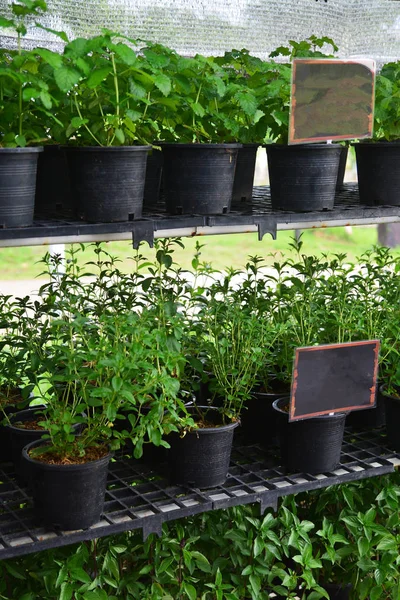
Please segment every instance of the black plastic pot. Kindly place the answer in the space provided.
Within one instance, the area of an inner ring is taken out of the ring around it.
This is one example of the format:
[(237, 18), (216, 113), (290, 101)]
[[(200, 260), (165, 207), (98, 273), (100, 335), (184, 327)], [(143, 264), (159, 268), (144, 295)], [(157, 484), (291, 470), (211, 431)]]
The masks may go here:
[(299, 212), (333, 210), (338, 174), (341, 146), (333, 144), (314, 144), (289, 146), (274, 144), (266, 146), (268, 161), (272, 208), (282, 210)]
[(273, 407), (278, 416), (281, 456), (283, 462), (289, 472), (304, 472), (312, 474), (330, 472), (336, 468), (340, 461), (340, 455), (343, 437), (346, 414), (340, 413), (331, 416), (325, 415), (289, 423), (289, 414), (283, 409), (289, 403), (289, 398), (281, 398), (273, 402)]
[(400, 429), (399, 425), (400, 421), (400, 397), (395, 396), (388, 393), (386, 385), (381, 385), (380, 391), (384, 399), (386, 418), (386, 431), (388, 439), (388, 445), (392, 450), (400, 451)]
[(244, 144), (242, 148), (239, 148), (237, 158), (232, 197), (233, 202), (238, 202), (247, 201), (252, 200), (254, 176), (257, 156), (258, 144)]
[(400, 141), (393, 142), (358, 143), (354, 145), (356, 154), (356, 157), (360, 202), (367, 205), (400, 205)]
[(348, 414), (346, 420), (346, 426), (349, 426), (359, 428), (376, 428), (381, 427), (386, 424), (385, 405), (385, 401), (380, 389), (378, 389), (376, 395), (376, 407), (355, 411)]
[(71, 186), (78, 209), (78, 214), (81, 219), (91, 222), (108, 222), (129, 221), (140, 218), (142, 214), (145, 177), (147, 156), (150, 146), (122, 146), (118, 147), (66, 147), (66, 153), (69, 167)]
[[(232, 445), (234, 429), (238, 426), (238, 422), (222, 425), (221, 416), (217, 408), (200, 406), (199, 409), (206, 412), (207, 421), (213, 423), (215, 427), (200, 428), (187, 433), (182, 437), (174, 432), (167, 437), (171, 447), (167, 453), (169, 472), (171, 482), (197, 488), (209, 488), (223, 484), (228, 474)], [(194, 415), (196, 411), (194, 407), (192, 411)]]
[(22, 450), (22, 461), (33, 474), (31, 485), (35, 512), (45, 525), (64, 530), (86, 529), (100, 520), (103, 511), (109, 461), (111, 457), (110, 453), (100, 459), (82, 464), (58, 465), (44, 463), (29, 456), (29, 451), (33, 448), (44, 443), (40, 441), (31, 443)]
[(339, 163), (338, 174), (337, 178), (336, 187), (337, 190), (342, 188), (344, 181), (345, 174), (348, 154), (348, 147), (346, 146), (341, 146), (341, 149)]
[[(5, 425), (0, 425), (0, 462), (12, 462), (11, 440), (9, 434), (9, 428)], [(19, 402), (16, 393), (20, 394), (19, 390), (17, 388), (14, 393), (13, 402), (15, 403), (3, 406), (2, 410), (3, 414), (9, 417), (13, 414), (23, 411), (29, 403), (29, 398), (25, 400), (21, 395)]]
[(35, 208), (35, 216), (42, 217), (53, 217), (76, 218), (76, 207), (71, 190), (67, 161), (65, 150), (58, 145), (44, 146), (44, 151), (39, 156), (38, 163), (36, 193)]
[(273, 408), (273, 402), (283, 396), (287, 396), (289, 389), (285, 393), (276, 394), (278, 393), (253, 392), (252, 397), (247, 401), (244, 409), (241, 415), (241, 427), (240, 434), (246, 442), (253, 444), (259, 444), (265, 447), (273, 446), (279, 444), (278, 427), (278, 417), (277, 413)]
[(14, 465), (16, 476), (21, 483), (29, 483), (30, 477), (28, 472), (22, 464), (21, 459), (23, 448), (28, 444), (40, 440), (44, 434), (48, 434), (48, 430), (35, 430), (16, 427), (14, 424), (20, 422), (24, 422), (35, 419), (38, 415), (43, 414), (43, 407), (33, 407), (13, 414), (10, 418), (10, 425), (6, 426), (10, 442), (11, 450), (11, 459)]
[(161, 151), (154, 149), (148, 154), (145, 179), (143, 207), (155, 207), (159, 201), (163, 166), (163, 155)]
[(34, 212), (37, 168), (37, 164), (39, 153), (43, 151), (43, 147), (33, 147), (31, 148), (0, 148), (0, 228), (23, 227), (32, 225)]
[(237, 155), (240, 144), (175, 144), (161, 143), (164, 158), (163, 173), (163, 189), (167, 211), (172, 215), (185, 214), (196, 214), (200, 215), (228, 213), (231, 207), (233, 186)]

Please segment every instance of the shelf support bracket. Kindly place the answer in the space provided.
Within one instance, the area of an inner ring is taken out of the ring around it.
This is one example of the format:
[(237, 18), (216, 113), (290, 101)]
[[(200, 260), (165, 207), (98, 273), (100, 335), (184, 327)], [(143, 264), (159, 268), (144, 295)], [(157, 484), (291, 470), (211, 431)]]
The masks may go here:
[(146, 221), (142, 220), (135, 223), (132, 229), (132, 243), (134, 249), (138, 249), (141, 242), (147, 242), (151, 249), (154, 245), (154, 224), (152, 220)]
[(258, 228), (258, 240), (262, 242), (264, 235), (268, 233), (275, 241), (277, 234), (277, 223), (276, 218), (272, 218), (270, 216), (266, 217), (257, 217), (255, 220), (255, 224)]

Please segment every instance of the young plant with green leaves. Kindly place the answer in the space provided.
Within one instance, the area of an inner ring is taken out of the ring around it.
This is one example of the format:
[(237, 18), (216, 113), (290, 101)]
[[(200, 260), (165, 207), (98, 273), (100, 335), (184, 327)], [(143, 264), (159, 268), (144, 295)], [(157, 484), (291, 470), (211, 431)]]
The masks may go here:
[(0, 147), (24, 147), (29, 145), (47, 142), (49, 138), (48, 128), (46, 124), (60, 123), (54, 114), (54, 107), (57, 103), (57, 99), (51, 94), (51, 83), (54, 73), (54, 68), (61, 66), (61, 57), (56, 53), (44, 48), (35, 48), (29, 51), (23, 48), (22, 39), (25, 35), (30, 22), (43, 14), (48, 9), (44, 0), (19, 0), (11, 4), (11, 18), (0, 17), (0, 26), (5, 32), (12, 31), (16, 41), (17, 49), (0, 48), (1, 65), (0, 70)]
[(376, 77), (375, 90), (374, 134), (373, 138), (374, 142), (379, 140), (392, 142), (400, 140), (400, 61), (394, 61), (384, 65)]

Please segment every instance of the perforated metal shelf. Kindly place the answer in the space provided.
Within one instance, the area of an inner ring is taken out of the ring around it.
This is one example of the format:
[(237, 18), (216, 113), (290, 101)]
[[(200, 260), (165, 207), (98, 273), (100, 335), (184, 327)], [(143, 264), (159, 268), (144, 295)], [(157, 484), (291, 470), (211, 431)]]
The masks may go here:
[(100, 522), (86, 530), (64, 532), (44, 528), (34, 517), (29, 491), (19, 486), (15, 480), (11, 464), (0, 465), (0, 558), (7, 558), (53, 548), (129, 530), (142, 529), (145, 537), (152, 532), (160, 534), (163, 522), (217, 509), (259, 502), (262, 512), (268, 507), (276, 508), (278, 497), (389, 473), (400, 463), (399, 455), (385, 448), (385, 434), (379, 430), (359, 432), (346, 430), (342, 451), (341, 463), (335, 471), (316, 475), (304, 473), (288, 473), (279, 463), (276, 450), (265, 450), (257, 446), (235, 446), (228, 478), (225, 484), (212, 489), (201, 490), (168, 484), (164, 465), (153, 467), (123, 456), (113, 461), (110, 469), (104, 513)]
[(271, 204), (269, 186), (255, 187), (252, 201), (235, 203), (229, 214), (210, 216), (167, 216), (162, 202), (153, 208), (145, 211), (142, 219), (115, 223), (98, 223), (94, 224), (57, 218), (37, 219), (31, 227), (0, 229), (0, 247), (98, 241), (127, 240), (132, 239), (135, 247), (143, 240), (152, 245), (155, 238), (253, 232), (257, 232), (260, 240), (268, 232), (274, 239), (278, 230), (293, 229), (300, 229), (395, 222), (400, 221), (400, 206), (383, 206), (375, 207), (360, 205), (357, 184), (346, 184), (336, 193), (335, 206), (332, 211), (297, 213), (273, 210)]

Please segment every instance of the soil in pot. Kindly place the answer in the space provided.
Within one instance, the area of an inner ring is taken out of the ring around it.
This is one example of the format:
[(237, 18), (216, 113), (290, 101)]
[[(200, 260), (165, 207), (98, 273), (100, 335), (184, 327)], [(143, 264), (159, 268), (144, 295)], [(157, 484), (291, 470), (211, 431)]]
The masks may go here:
[(386, 385), (383, 385), (379, 388), (384, 400), (386, 419), (386, 430), (388, 446), (393, 450), (400, 451), (400, 431), (399, 427), (400, 417), (400, 389), (399, 391), (395, 388), (389, 392)]
[(257, 156), (258, 144), (245, 144), (238, 151), (235, 174), (233, 188), (232, 198), (233, 202), (241, 202), (252, 200), (254, 176)]
[(42, 147), (26, 148), (0, 148), (0, 228), (25, 227), (32, 225), (33, 221), (35, 198), (36, 185), (37, 165), (39, 153), (43, 151)]
[(281, 210), (299, 212), (330, 210), (334, 209), (334, 203), (338, 174), (341, 146), (333, 144), (311, 144), (288, 146), (276, 144), (266, 145), (269, 172), (272, 208)]
[(289, 472), (303, 472), (313, 474), (333, 471), (340, 462), (340, 455), (343, 437), (346, 414), (342, 413), (331, 415), (325, 415), (289, 423), (289, 417), (288, 410), (289, 398), (282, 398), (273, 402), (273, 408), (277, 413), (280, 439), (281, 459)]
[(22, 456), (22, 461), (33, 474), (31, 485), (35, 512), (45, 525), (64, 530), (86, 529), (100, 520), (103, 511), (109, 463), (111, 456), (107, 448), (100, 455), (96, 452), (90, 461), (78, 464), (50, 464), (40, 459), (30, 455), (31, 451), (44, 442), (38, 441), (30, 444), (23, 449)]
[(72, 191), (78, 208), (78, 216), (83, 220), (91, 222), (112, 222), (129, 221), (141, 218), (143, 206), (143, 199), (147, 156), (150, 146), (122, 146), (118, 147), (66, 147)]
[(354, 145), (356, 154), (356, 157), (360, 202), (367, 205), (400, 205), (400, 140), (396, 142), (359, 143)]
[(224, 425), (219, 410), (213, 407), (201, 406), (189, 409), (195, 419), (199, 408), (207, 422), (199, 423), (199, 429), (187, 432), (182, 436), (176, 433), (171, 434), (167, 437), (171, 447), (167, 453), (170, 482), (197, 488), (209, 488), (224, 484), (228, 473), (234, 432), (239, 423), (235, 422)]
[(201, 215), (224, 214), (230, 211), (237, 155), (240, 144), (175, 144), (161, 143), (164, 158), (163, 173), (163, 190), (166, 204), (167, 212), (174, 215), (184, 214), (193, 215)]

